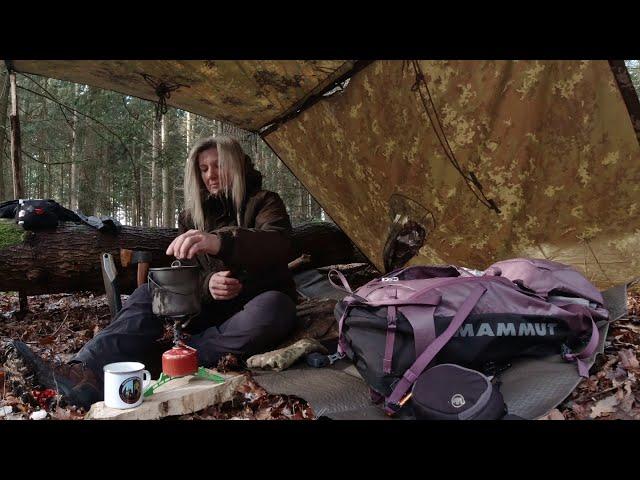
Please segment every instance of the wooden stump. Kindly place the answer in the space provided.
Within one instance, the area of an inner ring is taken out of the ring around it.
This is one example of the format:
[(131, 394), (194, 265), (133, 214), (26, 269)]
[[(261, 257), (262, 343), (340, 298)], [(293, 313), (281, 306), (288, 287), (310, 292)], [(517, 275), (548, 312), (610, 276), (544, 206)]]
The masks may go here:
[(220, 404), (232, 400), (238, 387), (246, 380), (246, 376), (241, 374), (221, 374), (212, 369), (208, 372), (218, 374), (225, 378), (225, 382), (221, 384), (190, 375), (172, 380), (158, 388), (152, 396), (148, 397), (137, 407), (123, 410), (111, 408), (104, 405), (104, 402), (98, 402), (92, 405), (84, 420), (155, 420), (165, 417), (183, 415), (196, 412), (213, 405)]

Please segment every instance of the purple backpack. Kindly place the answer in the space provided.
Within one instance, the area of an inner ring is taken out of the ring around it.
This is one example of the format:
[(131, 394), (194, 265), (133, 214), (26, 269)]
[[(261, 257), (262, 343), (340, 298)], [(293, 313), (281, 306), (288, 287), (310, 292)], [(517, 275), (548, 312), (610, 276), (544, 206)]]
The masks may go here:
[(352, 291), (342, 274), (334, 270), (329, 275), (336, 274), (350, 295), (337, 304), (335, 313), (339, 323), (339, 337), (338, 352), (349, 357), (370, 387), (374, 399), (385, 399), (385, 409), (390, 415), (400, 409), (416, 380), (425, 369), (438, 364), (449, 363), (486, 372), (489, 366), (504, 365), (516, 357), (561, 354), (566, 361), (577, 361), (581, 376), (589, 376), (584, 360), (595, 352), (599, 338), (595, 321), (609, 318), (600, 293), (577, 271), (556, 262), (519, 258), (493, 264), (484, 274), (453, 266), (413, 266), (393, 271)]

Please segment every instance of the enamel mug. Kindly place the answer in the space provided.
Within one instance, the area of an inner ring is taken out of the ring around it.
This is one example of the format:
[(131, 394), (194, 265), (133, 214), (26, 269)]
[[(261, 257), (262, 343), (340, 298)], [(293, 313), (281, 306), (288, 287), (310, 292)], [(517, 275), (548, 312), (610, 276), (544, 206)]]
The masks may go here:
[(143, 391), (148, 387), (151, 382), (151, 377), (150, 372), (144, 369), (144, 364), (137, 362), (117, 362), (103, 366), (104, 376), (104, 404), (108, 407), (120, 409), (127, 409), (139, 406), (143, 401)]

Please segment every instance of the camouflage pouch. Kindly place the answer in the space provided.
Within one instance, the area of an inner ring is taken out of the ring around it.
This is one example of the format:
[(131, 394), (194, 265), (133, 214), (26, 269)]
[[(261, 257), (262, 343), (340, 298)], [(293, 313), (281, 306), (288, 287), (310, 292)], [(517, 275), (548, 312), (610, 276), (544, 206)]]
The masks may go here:
[(255, 355), (251, 357), (247, 360), (247, 366), (250, 368), (269, 369), (279, 371), (286, 369), (302, 357), (313, 352), (320, 352), (324, 354), (328, 354), (327, 349), (316, 340), (309, 338), (304, 338), (286, 347), (273, 351)]

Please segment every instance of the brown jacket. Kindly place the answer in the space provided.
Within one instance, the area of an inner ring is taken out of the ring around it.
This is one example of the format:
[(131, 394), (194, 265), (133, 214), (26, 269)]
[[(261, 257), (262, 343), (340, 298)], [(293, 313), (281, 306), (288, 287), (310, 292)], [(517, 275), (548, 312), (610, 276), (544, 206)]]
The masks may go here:
[[(202, 268), (202, 300), (206, 305), (214, 302), (208, 287), (210, 277), (217, 271), (231, 270), (233, 278), (237, 278), (244, 284), (240, 295), (232, 300), (220, 302), (242, 305), (260, 293), (270, 290), (276, 290), (288, 294), (295, 302), (296, 292), (292, 276), (287, 266), (291, 251), (290, 233), (292, 228), (285, 205), (277, 193), (261, 189), (263, 176), (250, 164), (246, 178), (246, 193), (241, 214), (241, 226), (237, 225), (236, 213), (232, 202), (225, 197), (209, 197), (204, 203), (205, 223), (205, 231), (219, 235), (221, 246), (218, 255), (201, 254), (197, 255), (197, 262)], [(180, 234), (195, 227), (189, 216), (182, 212), (178, 220)]]

